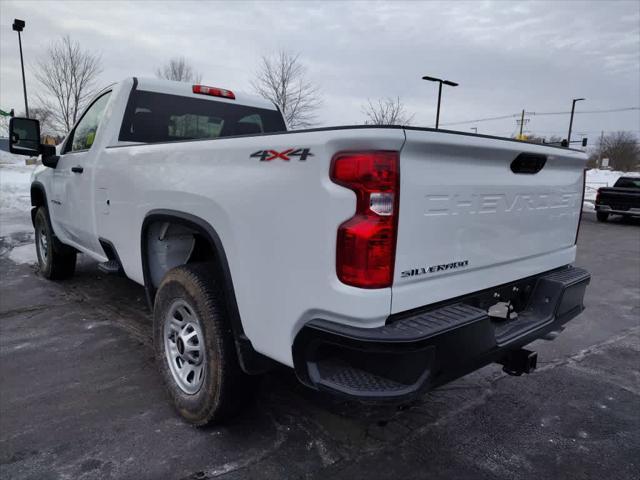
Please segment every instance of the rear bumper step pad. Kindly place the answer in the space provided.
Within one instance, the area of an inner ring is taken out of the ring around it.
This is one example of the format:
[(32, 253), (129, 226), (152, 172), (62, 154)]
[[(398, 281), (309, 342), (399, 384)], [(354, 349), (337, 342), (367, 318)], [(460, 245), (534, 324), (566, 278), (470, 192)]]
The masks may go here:
[(523, 346), (556, 330), (584, 310), (583, 297), (591, 275), (581, 268), (567, 268), (538, 276), (526, 308), (514, 320), (498, 321), (489, 317), (486, 311), (464, 303), (454, 303), (430, 311), (401, 316), (398, 320), (381, 327), (368, 329), (342, 325), (322, 319), (310, 321), (297, 335), (293, 348), (295, 371), (302, 382), (316, 389), (363, 400), (399, 400), (408, 398), (420, 392), (455, 379), (492, 362), (506, 363)]

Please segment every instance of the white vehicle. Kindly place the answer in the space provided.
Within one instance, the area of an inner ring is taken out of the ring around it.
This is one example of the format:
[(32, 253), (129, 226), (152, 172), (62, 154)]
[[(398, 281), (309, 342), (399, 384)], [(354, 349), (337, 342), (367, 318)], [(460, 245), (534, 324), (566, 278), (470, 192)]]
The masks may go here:
[(36, 120), (13, 118), (11, 125), (11, 151), (26, 154), (42, 153), (44, 165), (34, 175), (31, 192), (38, 259), (42, 275), (58, 280), (73, 274), (78, 251), (97, 260), (104, 271), (123, 274), (144, 287), (154, 314), (154, 340), (159, 366), (178, 413), (198, 426), (229, 416), (249, 396), (248, 379), (278, 363), (294, 368), (299, 380), (313, 388), (363, 400), (405, 400), (495, 361), (513, 375), (533, 371), (537, 354), (521, 348), (536, 339), (550, 336), (583, 310), (583, 297), (590, 275), (574, 266), (586, 159), (583, 152), (479, 135), (411, 127), (337, 127), (288, 132), (278, 109), (264, 100), (200, 85), (132, 78), (104, 89), (90, 105), (57, 151), (39, 144), (39, 128)]

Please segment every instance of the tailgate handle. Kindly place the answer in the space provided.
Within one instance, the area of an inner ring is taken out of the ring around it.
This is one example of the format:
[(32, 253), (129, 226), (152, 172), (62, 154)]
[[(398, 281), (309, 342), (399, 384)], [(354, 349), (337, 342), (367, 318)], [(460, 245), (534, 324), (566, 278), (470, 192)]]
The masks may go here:
[(545, 165), (547, 158), (545, 155), (526, 153), (520, 153), (511, 163), (511, 169), (513, 173), (520, 174), (537, 174)]

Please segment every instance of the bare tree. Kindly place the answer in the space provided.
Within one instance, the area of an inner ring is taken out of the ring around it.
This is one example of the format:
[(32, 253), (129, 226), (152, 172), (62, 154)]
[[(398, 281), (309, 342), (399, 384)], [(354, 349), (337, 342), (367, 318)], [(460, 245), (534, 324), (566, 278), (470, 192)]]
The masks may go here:
[(158, 78), (175, 81), (200, 83), (202, 77), (201, 73), (195, 71), (193, 68), (184, 57), (176, 57), (169, 60), (167, 64), (156, 70), (156, 75)]
[(41, 109), (50, 112), (51, 125), (62, 134), (68, 132), (76, 122), (78, 116), (91, 98), (95, 93), (95, 81), (102, 70), (100, 65), (101, 57), (89, 51), (83, 50), (77, 41), (72, 41), (69, 36), (65, 36), (49, 47), (45, 55), (37, 62), (35, 74), (37, 80), (44, 88), (44, 93), (37, 95)]
[(404, 106), (399, 97), (393, 98), (387, 98), (379, 99), (375, 103), (368, 99), (368, 104), (364, 106), (362, 110), (366, 117), (365, 124), (374, 125), (410, 125), (413, 119), (415, 114), (409, 115), (406, 111)]
[(38, 107), (29, 109), (29, 114), (30, 118), (38, 119), (40, 123), (40, 130), (41, 136), (51, 136), (55, 137), (58, 133), (58, 129), (56, 127), (56, 122), (52, 110), (45, 108)]
[(588, 166), (595, 167), (600, 167), (602, 158), (609, 158), (609, 166), (615, 170), (622, 171), (635, 171), (640, 170), (640, 141), (637, 136), (628, 131), (619, 131), (606, 134), (599, 140), (594, 153), (590, 157)]
[(256, 78), (252, 83), (253, 88), (258, 94), (267, 99), (279, 107), (290, 129), (299, 129), (313, 125), (315, 121), (315, 112), (322, 104), (318, 87), (306, 78), (306, 69), (299, 60), (299, 55), (284, 51), (280, 51), (274, 55), (261, 57), (261, 65), (256, 73)]

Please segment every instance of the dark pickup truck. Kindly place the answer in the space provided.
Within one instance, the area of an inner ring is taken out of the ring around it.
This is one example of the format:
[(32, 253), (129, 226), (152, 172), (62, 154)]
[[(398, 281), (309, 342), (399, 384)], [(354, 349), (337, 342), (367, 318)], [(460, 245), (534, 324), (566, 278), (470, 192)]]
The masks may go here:
[(623, 176), (618, 179), (613, 187), (603, 187), (598, 190), (595, 202), (595, 206), (598, 221), (604, 222), (608, 220), (609, 215), (619, 215), (633, 217), (640, 217), (640, 177)]

